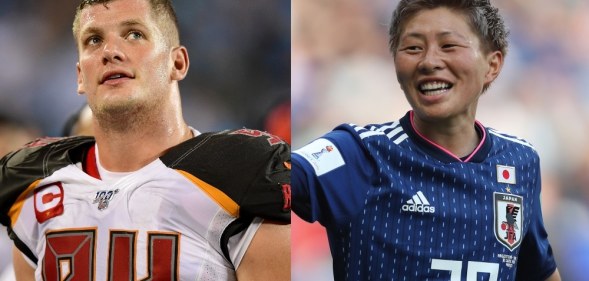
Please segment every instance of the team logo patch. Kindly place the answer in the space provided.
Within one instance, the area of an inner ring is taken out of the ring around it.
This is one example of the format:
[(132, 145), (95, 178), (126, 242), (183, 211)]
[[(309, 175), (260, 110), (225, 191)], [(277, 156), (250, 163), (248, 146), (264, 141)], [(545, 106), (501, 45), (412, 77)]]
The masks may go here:
[(96, 196), (93, 202), (93, 204), (98, 204), (98, 210), (102, 211), (103, 210), (109, 207), (109, 203), (113, 198), (119, 191), (119, 189), (117, 189), (115, 190), (100, 191), (96, 192)]
[(64, 210), (63, 202), (64, 198), (64, 194), (63, 189), (61, 182), (56, 182), (45, 185), (36, 189), (34, 193), (34, 203), (35, 215), (38, 222), (42, 223), (52, 218), (63, 214)]
[(333, 170), (345, 164), (343, 158), (338, 149), (332, 142), (326, 139), (318, 139), (313, 142), (302, 148), (293, 152), (305, 158), (311, 165), (314, 169), (318, 177)]
[(496, 239), (511, 251), (512, 251), (520, 245), (522, 237), (523, 215), (523, 197), (521, 196), (505, 193), (494, 192), (494, 230)]

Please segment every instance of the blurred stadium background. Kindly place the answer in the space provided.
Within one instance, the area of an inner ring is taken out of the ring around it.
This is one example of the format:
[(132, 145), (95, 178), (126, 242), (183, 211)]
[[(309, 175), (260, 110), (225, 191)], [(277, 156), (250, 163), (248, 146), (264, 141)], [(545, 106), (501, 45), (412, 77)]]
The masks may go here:
[[(182, 42), (188, 49), (191, 63), (188, 76), (180, 85), (183, 102), (184, 114), (189, 124), (201, 131), (207, 131), (246, 127), (275, 131), (288, 140), (290, 129), (279, 132), (275, 129), (287, 126), (290, 119), (290, 25), (291, 5), (289, 0), (253, 0), (245, 1), (223, 0), (173, 0), (178, 15)], [(76, 72), (77, 52), (71, 29), (74, 13), (79, 1), (65, 0), (40, 1), (32, 0), (1, 0), (0, 5), (0, 153), (5, 153), (18, 147), (36, 136), (59, 136), (67, 118), (79, 109), (85, 101), (85, 97), (76, 94)], [(5, 229), (0, 227), (0, 280), (12, 280), (8, 270), (2, 278), (2, 271), (10, 262), (10, 248), (12, 243), (8, 241)]]
[[(589, 88), (589, 2), (584, 0), (553, 1), (549, 0), (491, 0), (500, 9), (511, 31), (510, 47), (502, 73), (486, 94), (480, 99), (478, 118), (484, 125), (525, 138), (535, 146), (541, 157), (543, 184), (542, 202), (545, 222), (563, 280), (586, 280), (589, 262)], [(410, 108), (396, 81), (393, 61), (387, 46), (388, 27), (391, 14), (398, 1), (384, 0), (292, 0), (292, 40), (291, 83), (293, 151), (344, 122), (359, 124), (379, 123), (398, 119)], [(328, 246), (322, 228), (316, 224), (310, 225), (293, 217), (292, 236), (293, 280), (333, 280)]]
[[(399, 118), (409, 107), (396, 81), (393, 63), (387, 47), (387, 27), (397, 0), (257, 0), (243, 1), (221, 0), (174, 0), (180, 23), (182, 43), (188, 47), (191, 63), (188, 78), (181, 83), (184, 111), (188, 122), (202, 132), (242, 126), (263, 128), (266, 113), (277, 104), (286, 103), (291, 93), (293, 148), (298, 148), (343, 122), (361, 124), (390, 121)], [(586, 144), (589, 138), (589, 2), (582, 0), (553, 1), (548, 0), (492, 0), (501, 10), (511, 31), (510, 48), (502, 74), (480, 101), (478, 119), (485, 125), (518, 135), (533, 143), (541, 155), (543, 172), (543, 204), (545, 220), (563, 280), (585, 280), (585, 269), (589, 264), (589, 152)], [(0, 147), (0, 154), (13, 149), (34, 136), (59, 134), (65, 120), (81, 106), (86, 98), (76, 95), (75, 65), (77, 54), (70, 30), (76, 5), (70, 0), (39, 1), (29, 0), (2, 0), (0, 4)], [(329, 250), (321, 227), (307, 224), (293, 217), (293, 280), (332, 280)], [(9, 262), (9, 246), (4, 229), (0, 229), (0, 281), (3, 269)]]

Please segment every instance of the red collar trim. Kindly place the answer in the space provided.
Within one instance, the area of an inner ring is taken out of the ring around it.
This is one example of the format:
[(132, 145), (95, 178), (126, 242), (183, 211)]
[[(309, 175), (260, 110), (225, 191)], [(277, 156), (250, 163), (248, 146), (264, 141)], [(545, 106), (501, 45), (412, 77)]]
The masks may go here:
[(83, 170), (89, 175), (95, 178), (100, 179), (101, 179), (100, 174), (98, 170), (97, 163), (96, 154), (96, 150), (95, 152), (96, 147), (94, 144), (89, 150), (84, 161)]

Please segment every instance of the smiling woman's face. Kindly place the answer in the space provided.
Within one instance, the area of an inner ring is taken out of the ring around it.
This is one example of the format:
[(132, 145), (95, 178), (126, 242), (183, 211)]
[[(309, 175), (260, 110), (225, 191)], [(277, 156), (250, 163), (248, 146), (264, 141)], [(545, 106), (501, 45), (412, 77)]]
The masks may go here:
[(405, 94), (415, 113), (415, 117), (423, 120), (436, 121), (458, 118), (474, 118), (479, 97), (483, 91), (483, 87), (489, 84), (497, 77), (503, 61), (501, 53), (497, 51), (486, 54), (477, 35), (473, 30), (466, 16), (459, 12), (442, 7), (429, 10), (424, 10), (419, 12), (404, 24), (399, 41), (399, 45), (394, 55), (397, 78)]

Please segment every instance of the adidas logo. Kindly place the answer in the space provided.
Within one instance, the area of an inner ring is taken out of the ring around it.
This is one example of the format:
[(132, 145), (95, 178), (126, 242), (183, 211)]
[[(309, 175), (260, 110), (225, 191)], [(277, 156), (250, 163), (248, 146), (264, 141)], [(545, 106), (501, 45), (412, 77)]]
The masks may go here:
[(402, 211), (409, 212), (430, 213), (434, 213), (435, 211), (435, 207), (431, 206), (429, 202), (421, 191), (418, 191), (416, 195), (413, 195), (412, 199), (408, 200), (406, 204), (402, 205)]

